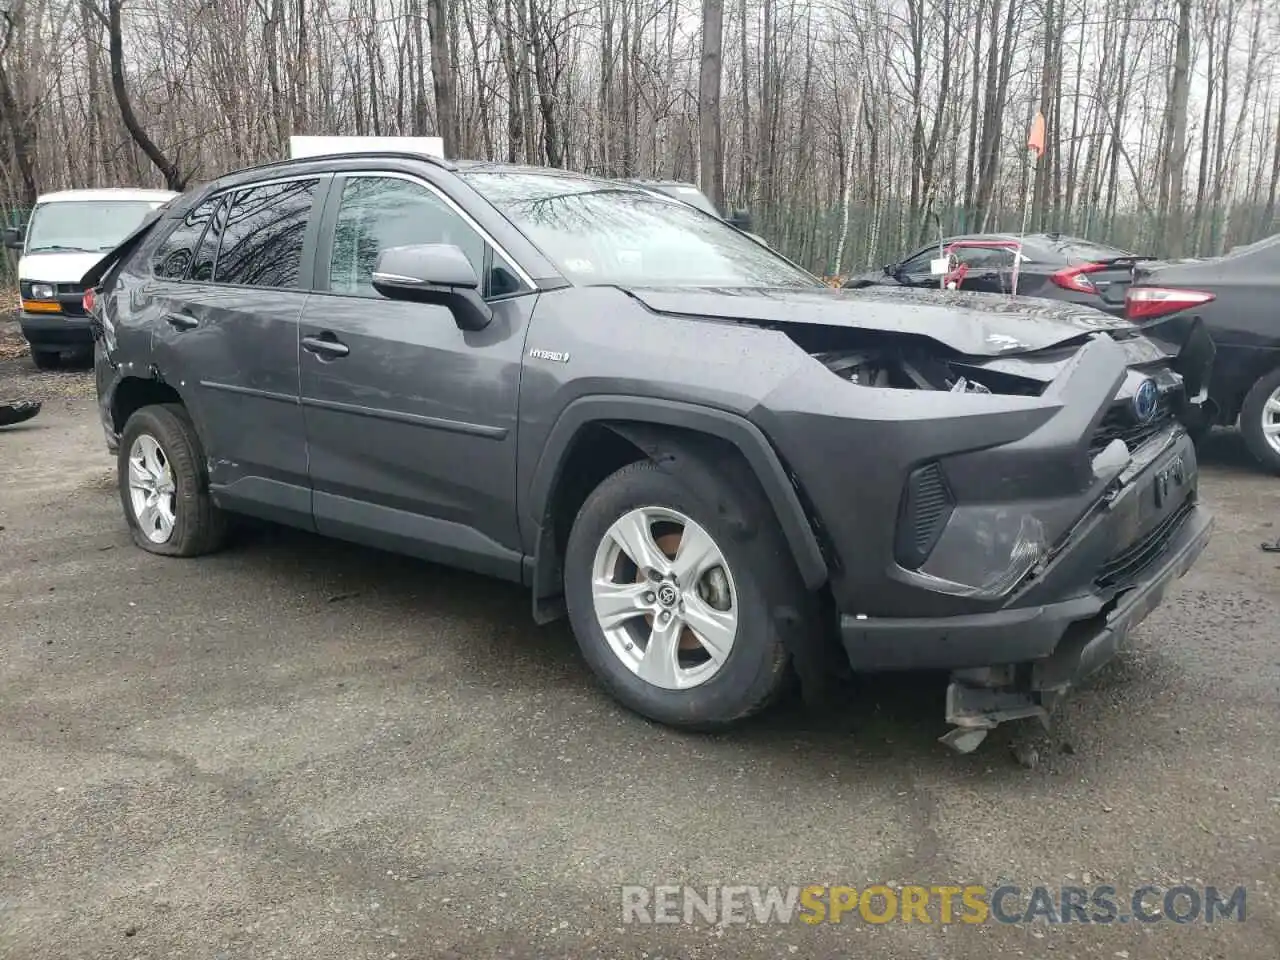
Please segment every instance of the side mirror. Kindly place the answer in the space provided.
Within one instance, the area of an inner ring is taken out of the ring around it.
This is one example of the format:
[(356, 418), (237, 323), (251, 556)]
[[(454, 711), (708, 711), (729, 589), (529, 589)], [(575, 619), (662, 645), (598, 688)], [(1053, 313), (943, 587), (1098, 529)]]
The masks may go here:
[(20, 227), (10, 227), (3, 230), (3, 244), (6, 248), (19, 250), (23, 248), (25, 238), (23, 229)]
[(900, 265), (897, 263), (891, 263), (885, 265), (883, 269), (884, 274), (890, 276), (895, 276), (898, 274)]
[(471, 263), (461, 249), (452, 244), (420, 244), (383, 249), (378, 255), (372, 275), (372, 285), (377, 292), (390, 299), (438, 304), (450, 308), (460, 329), (475, 331), (484, 329), (492, 319), (492, 312), (480, 294), (480, 279)]
[(745, 209), (739, 209), (731, 212), (725, 221), (741, 231), (749, 233), (752, 232), (752, 228), (753, 220), (750, 212)]

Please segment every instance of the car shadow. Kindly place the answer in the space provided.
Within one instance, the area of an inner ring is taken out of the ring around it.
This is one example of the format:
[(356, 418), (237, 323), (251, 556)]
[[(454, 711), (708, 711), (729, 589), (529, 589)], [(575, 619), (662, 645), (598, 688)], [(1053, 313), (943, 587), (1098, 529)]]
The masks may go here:
[[(320, 603), (350, 605), (352, 616), (379, 614), (407, 623), (429, 611), (432, 619), (465, 622), (469, 629), (429, 633), (421, 640), (424, 661), (442, 659), (459, 664), (469, 685), (506, 689), (551, 685), (599, 695), (599, 709), (614, 713), (624, 723), (652, 724), (628, 712), (600, 690), (582, 658), (565, 619), (540, 628), (531, 621), (529, 593), (525, 588), (475, 574), (258, 521), (240, 523), (225, 562), (249, 567), (254, 577), (283, 576), (303, 582)], [(720, 734), (666, 732), (667, 736), (688, 737), (712, 748), (773, 752), (804, 742), (805, 748), (865, 760), (904, 755), (947, 757), (955, 756), (937, 741), (949, 729), (944, 720), (947, 673), (932, 670), (857, 676), (838, 682), (832, 696), (820, 704), (807, 704), (795, 684), (774, 707)], [(1003, 725), (978, 752), (988, 764), (996, 745), (1041, 727), (1029, 721)], [(430, 647), (438, 642), (452, 645), (446, 656)]]
[(1235, 428), (1220, 427), (1215, 429), (1197, 444), (1196, 453), (1201, 466), (1205, 466), (1224, 469), (1233, 473), (1255, 476), (1266, 475), (1267, 471), (1262, 467), (1249, 451), (1239, 430)]

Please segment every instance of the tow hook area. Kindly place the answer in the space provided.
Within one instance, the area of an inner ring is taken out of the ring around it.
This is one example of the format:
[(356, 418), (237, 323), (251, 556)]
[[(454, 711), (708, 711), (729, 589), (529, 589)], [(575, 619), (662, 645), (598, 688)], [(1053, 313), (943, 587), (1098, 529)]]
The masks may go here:
[(1116, 619), (1114, 613), (1118, 601), (1113, 600), (1092, 618), (1072, 624), (1049, 657), (1029, 663), (966, 669), (953, 671), (947, 693), (946, 720), (955, 727), (939, 740), (960, 754), (974, 751), (1000, 722), (1037, 717), (1047, 731), (1053, 709), (1069, 691), (1115, 656), (1131, 622), (1136, 622), (1158, 603), (1164, 592), (1164, 584), (1138, 595), (1126, 610), (1127, 616)]
[(1048, 731), (1051, 708), (1063, 691), (1031, 690), (1028, 677), (1019, 677), (1015, 667), (992, 667), (953, 672), (946, 695), (946, 721), (954, 727), (938, 740), (961, 755), (971, 753), (984, 741), (989, 732), (1001, 723), (1020, 719), (1037, 718)]

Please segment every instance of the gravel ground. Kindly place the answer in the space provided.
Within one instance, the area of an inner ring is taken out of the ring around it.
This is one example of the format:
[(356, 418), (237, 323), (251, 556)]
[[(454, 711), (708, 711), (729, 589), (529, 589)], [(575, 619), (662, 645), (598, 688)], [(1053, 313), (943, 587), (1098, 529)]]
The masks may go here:
[(28, 348), (16, 319), (10, 319), (0, 308), (0, 401), (13, 399), (39, 400), (48, 405), (60, 405), (67, 409), (66, 401), (94, 397), (95, 391), (92, 370), (86, 366), (50, 371), (37, 370), (31, 362)]
[[(28, 359), (0, 359), (0, 395), (36, 395), (49, 402), (35, 421), (0, 433), (0, 843), (0, 957), (27, 960), (86, 958), (411, 958), (461, 957), (755, 958), (1276, 958), (1280, 845), (1280, 637), (1280, 560), (1256, 548), (1271, 537), (1279, 487), (1248, 464), (1234, 435), (1215, 437), (1202, 485), (1219, 525), (1205, 557), (1139, 631), (1134, 647), (1067, 702), (1050, 738), (1002, 730), (972, 756), (956, 757), (940, 746), (942, 679), (919, 675), (859, 684), (845, 708), (815, 717), (789, 704), (731, 736), (691, 737), (650, 725), (619, 709), (595, 688), (563, 626), (534, 628), (526, 594), (506, 585), (280, 529), (254, 529), (217, 557), (169, 562), (134, 549), (126, 534), (84, 373), (35, 376)], [(956, 926), (887, 924), (623, 926), (619, 884), (987, 883), (1248, 886), (1245, 922)]]

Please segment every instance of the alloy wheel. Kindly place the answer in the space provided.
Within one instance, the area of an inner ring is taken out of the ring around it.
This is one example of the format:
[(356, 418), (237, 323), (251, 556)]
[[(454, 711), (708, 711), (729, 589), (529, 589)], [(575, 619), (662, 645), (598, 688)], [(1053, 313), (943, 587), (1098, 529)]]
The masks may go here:
[(1262, 422), (1261, 426), (1263, 435), (1267, 443), (1276, 453), (1280, 455), (1280, 387), (1274, 390), (1264, 403), (1261, 414)]
[(176, 486), (168, 457), (156, 439), (148, 434), (140, 434), (131, 445), (128, 460), (128, 482), (131, 507), (139, 528), (147, 539), (156, 544), (166, 543), (172, 536), (176, 520)]
[(592, 592), (595, 614), (611, 650), (635, 675), (655, 686), (670, 690), (688, 689), (707, 682), (719, 672), (730, 655), (738, 632), (738, 607), (732, 574), (722, 552), (708, 532), (690, 518), (667, 508), (652, 506), (632, 509), (613, 523), (596, 549), (592, 574)]

